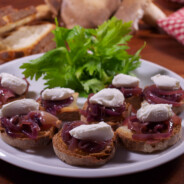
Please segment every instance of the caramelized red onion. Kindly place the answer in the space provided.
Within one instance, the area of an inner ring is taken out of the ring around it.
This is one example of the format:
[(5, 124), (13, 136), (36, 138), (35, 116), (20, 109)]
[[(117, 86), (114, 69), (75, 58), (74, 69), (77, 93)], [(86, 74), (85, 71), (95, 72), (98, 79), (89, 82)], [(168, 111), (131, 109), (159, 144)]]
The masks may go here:
[[(23, 137), (23, 135), (25, 135), (30, 138), (34, 140), (37, 136), (39, 131), (42, 130), (47, 130), (53, 126), (56, 126), (56, 121), (59, 120), (55, 117), (51, 117), (49, 116), (53, 116), (49, 114), (42, 114), (42, 111), (32, 111), (26, 115), (17, 115), (10, 118), (4, 117), (1, 118), (1, 124), (3, 128), (5, 128), (6, 133), (10, 136), (13, 137)], [(50, 121), (46, 120), (46, 117), (48, 117), (53, 121)]]
[(41, 104), (46, 110), (48, 112), (54, 115), (56, 115), (61, 109), (62, 108), (68, 106), (72, 103), (74, 99), (72, 95), (71, 97), (67, 98), (68, 99), (54, 101), (52, 100), (45, 100), (41, 99)]
[(125, 98), (128, 98), (134, 96), (138, 96), (142, 95), (142, 89), (138, 87), (116, 87), (111, 84), (110, 86), (109, 84), (109, 88), (114, 88), (118, 89), (123, 93)]
[(148, 103), (155, 104), (163, 103), (166, 104), (172, 104), (174, 106), (181, 106), (180, 101), (184, 99), (184, 91), (180, 88), (179, 90), (169, 91), (162, 90), (156, 87), (156, 85), (151, 85), (153, 86), (146, 87), (143, 92), (143, 94), (145, 98), (148, 102)]
[(89, 99), (95, 94), (90, 94), (92, 95), (89, 95), (87, 102), (87, 109), (85, 110), (81, 110), (81, 114), (85, 116), (86, 117), (88, 122), (99, 121), (103, 121), (105, 118), (113, 116), (121, 116), (123, 112), (125, 109), (125, 105), (123, 105), (119, 107), (106, 107), (102, 105), (98, 104), (91, 104), (89, 101)]
[(136, 116), (132, 116), (126, 119), (123, 123), (123, 124), (129, 126), (127, 127), (135, 133), (132, 136), (133, 139), (137, 140), (148, 141), (159, 140), (161, 139), (170, 137), (172, 133), (174, 124), (179, 124), (181, 121), (179, 117), (175, 115), (171, 118), (171, 119), (166, 121), (160, 122), (140, 122), (137, 118)]
[(105, 149), (106, 146), (108, 145), (109, 141), (103, 141), (85, 140), (80, 140), (75, 138), (70, 135), (69, 131), (76, 127), (86, 123), (79, 121), (75, 121), (73, 122), (68, 122), (63, 125), (62, 130), (61, 136), (62, 136), (63, 141), (67, 144), (69, 149), (72, 151), (76, 149), (79, 149), (85, 152), (90, 153), (97, 153)]

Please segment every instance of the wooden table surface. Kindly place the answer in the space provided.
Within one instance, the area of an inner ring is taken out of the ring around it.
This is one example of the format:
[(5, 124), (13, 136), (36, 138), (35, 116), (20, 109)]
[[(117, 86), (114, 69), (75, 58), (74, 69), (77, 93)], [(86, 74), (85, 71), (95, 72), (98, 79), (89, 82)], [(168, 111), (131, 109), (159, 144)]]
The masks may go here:
[[(87, 184), (96, 183), (125, 183), (132, 184), (130, 183), (155, 184), (184, 184), (184, 153), (183, 155), (163, 165), (146, 171), (128, 175), (124, 176), (114, 177), (110, 178), (92, 179), (77, 179), (61, 177), (54, 176), (42, 174), (26, 170), (12, 165), (3, 161), (0, 161), (0, 184), (10, 184), (15, 183), (19, 184), (24, 183), (26, 184), (31, 183), (31, 184), (36, 183), (55, 183), (71, 183), (73, 182), (82, 184), (83, 183)], [(136, 33), (130, 44), (131, 50), (128, 52), (133, 53), (146, 41), (146, 46), (141, 54), (142, 58), (158, 64), (168, 68), (183, 77), (184, 77), (184, 47), (175, 40), (162, 32), (155, 29), (152, 29), (145, 25), (141, 25), (141, 30)], [(43, 0), (0, 0), (0, 7), (11, 4), (15, 7), (20, 8), (25, 7), (29, 5), (37, 5), (43, 3)], [(170, 2), (166, 0), (154, 0), (168, 15), (182, 6)]]

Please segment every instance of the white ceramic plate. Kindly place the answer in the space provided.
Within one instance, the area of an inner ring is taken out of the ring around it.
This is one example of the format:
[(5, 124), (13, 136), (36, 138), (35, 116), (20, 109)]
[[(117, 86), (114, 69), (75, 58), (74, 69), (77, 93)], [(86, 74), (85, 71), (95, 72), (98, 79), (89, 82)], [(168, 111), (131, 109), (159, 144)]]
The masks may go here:
[[(20, 167), (31, 170), (43, 173), (57, 175), (61, 176), (76, 177), (107, 177), (121, 175), (138, 172), (152, 168), (158, 166), (171, 160), (175, 158), (184, 153), (184, 134), (180, 141), (175, 145), (162, 152), (151, 154), (143, 154), (126, 151), (120, 144), (114, 158), (109, 162), (105, 165), (97, 168), (90, 168), (76, 167), (66, 164), (58, 159), (53, 152), (52, 145), (48, 146), (41, 150), (30, 151), (24, 152), (10, 146), (5, 143), (0, 139), (0, 158), (5, 161)], [(165, 74), (175, 77), (181, 81), (181, 85), (184, 89), (184, 82), (182, 78), (176, 74), (172, 72), (167, 69), (157, 65), (144, 60), (143, 59), (141, 67), (136, 70), (135, 73), (141, 80), (141, 86), (143, 87), (146, 85), (151, 84), (150, 77), (158, 73)], [(38, 57), (42, 55), (34, 55), (19, 59), (0, 66), (0, 72), (6, 72), (14, 74), (18, 76), (22, 77), (21, 71), (19, 67), (22, 63), (27, 62)], [(44, 87), (42, 79), (38, 81), (30, 81), (30, 91), (29, 95), (35, 98)], [(181, 114), (183, 127), (184, 130), (184, 114)], [(84, 99), (80, 99), (79, 103), (82, 103)]]

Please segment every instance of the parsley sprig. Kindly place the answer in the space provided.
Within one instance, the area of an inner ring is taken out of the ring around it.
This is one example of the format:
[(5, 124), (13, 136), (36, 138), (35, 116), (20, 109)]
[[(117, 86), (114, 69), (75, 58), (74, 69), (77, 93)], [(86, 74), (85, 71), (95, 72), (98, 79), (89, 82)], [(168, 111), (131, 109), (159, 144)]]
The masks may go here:
[(71, 88), (80, 93), (82, 97), (92, 92), (95, 93), (102, 89), (111, 82), (115, 74), (122, 73), (128, 74), (135, 69), (140, 66), (139, 54), (142, 49), (140, 49), (133, 55), (128, 54), (126, 50), (129, 49), (127, 42), (133, 37), (128, 33), (130, 32), (131, 22), (122, 23), (122, 21), (113, 17), (110, 21), (105, 22), (96, 29), (86, 29), (77, 25), (72, 29), (67, 29), (63, 27), (59, 27), (56, 23), (56, 28), (53, 32), (55, 36), (54, 40), (55, 40), (57, 47), (38, 58), (27, 63), (22, 64), (20, 68), (24, 69), (23, 73), (26, 77), (35, 78), (37, 81), (42, 75), (45, 80), (45, 85), (49, 88), (57, 87), (58, 86)]

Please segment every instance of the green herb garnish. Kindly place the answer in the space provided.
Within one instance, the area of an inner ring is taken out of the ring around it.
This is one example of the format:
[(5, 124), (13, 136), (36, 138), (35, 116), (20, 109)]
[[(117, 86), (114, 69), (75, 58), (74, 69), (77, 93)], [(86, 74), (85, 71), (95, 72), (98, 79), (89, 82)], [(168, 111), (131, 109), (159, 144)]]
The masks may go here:
[(129, 55), (126, 50), (128, 49), (127, 43), (131, 38), (132, 36), (128, 34), (130, 32), (131, 22), (124, 23), (114, 17), (112, 19), (104, 23), (96, 29), (86, 29), (76, 25), (73, 29), (68, 29), (58, 26), (56, 21), (56, 28), (53, 32), (55, 36), (55, 40), (57, 48), (46, 53), (38, 59), (32, 60), (28, 63), (22, 64), (20, 68), (24, 69), (23, 74), (27, 77), (34, 78), (37, 80), (42, 76), (46, 80), (45, 85), (49, 88), (58, 87), (66, 87), (71, 88), (80, 93), (82, 97), (92, 92), (95, 93), (102, 89), (111, 82), (115, 74), (122, 73), (129, 74), (133, 70), (140, 66), (139, 54), (142, 48), (137, 51), (135, 55)]

